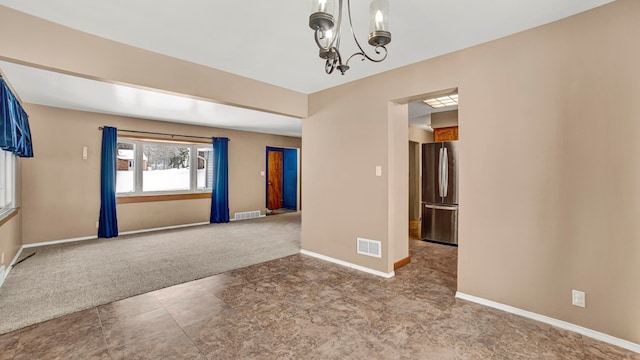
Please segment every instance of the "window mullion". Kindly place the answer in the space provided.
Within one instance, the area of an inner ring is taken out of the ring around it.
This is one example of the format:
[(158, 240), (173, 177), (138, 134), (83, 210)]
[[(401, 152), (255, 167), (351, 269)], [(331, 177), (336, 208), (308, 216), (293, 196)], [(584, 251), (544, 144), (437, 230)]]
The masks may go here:
[(7, 169), (8, 178), (6, 181), (8, 182), (8, 186), (4, 186), (8, 192), (6, 195), (5, 201), (12, 207), (16, 207), (16, 193), (17, 171), (17, 157), (11, 153), (5, 155), (8, 157), (9, 169)]
[(135, 155), (134, 160), (135, 158), (134, 169), (135, 172), (134, 177), (134, 184), (135, 182), (134, 193), (137, 194), (142, 194), (143, 190), (143, 167), (144, 163), (143, 159), (144, 143), (140, 141), (135, 141), (134, 143)]
[(189, 147), (190, 149), (189, 155), (190, 157), (190, 191), (194, 192), (195, 191), (197, 190), (197, 176), (198, 164), (197, 149), (197, 145), (194, 144)]

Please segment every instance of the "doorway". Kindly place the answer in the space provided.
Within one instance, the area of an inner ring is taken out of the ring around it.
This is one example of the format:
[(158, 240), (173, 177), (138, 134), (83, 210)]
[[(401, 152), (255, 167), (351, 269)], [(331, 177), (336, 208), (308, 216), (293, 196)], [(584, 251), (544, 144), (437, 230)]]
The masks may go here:
[(297, 211), (298, 205), (298, 149), (266, 147), (266, 201), (267, 215), (293, 211)]
[(458, 93), (456, 88), (435, 93), (424, 95), (408, 103), (409, 123), (409, 226), (410, 237), (414, 238), (457, 246), (458, 183), (457, 174), (458, 112)]

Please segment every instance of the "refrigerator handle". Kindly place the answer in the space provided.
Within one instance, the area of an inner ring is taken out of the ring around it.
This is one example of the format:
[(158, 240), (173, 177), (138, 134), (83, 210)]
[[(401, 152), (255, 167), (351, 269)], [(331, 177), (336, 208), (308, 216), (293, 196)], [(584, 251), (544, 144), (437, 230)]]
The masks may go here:
[(443, 189), (442, 193), (443, 193), (442, 197), (447, 197), (448, 191), (448, 152), (446, 146), (443, 150), (443, 154), (442, 166), (443, 170)]
[(442, 164), (443, 160), (443, 149), (441, 148), (439, 149), (438, 168), (438, 183), (439, 197), (443, 197), (443, 189), (442, 185), (443, 181)]

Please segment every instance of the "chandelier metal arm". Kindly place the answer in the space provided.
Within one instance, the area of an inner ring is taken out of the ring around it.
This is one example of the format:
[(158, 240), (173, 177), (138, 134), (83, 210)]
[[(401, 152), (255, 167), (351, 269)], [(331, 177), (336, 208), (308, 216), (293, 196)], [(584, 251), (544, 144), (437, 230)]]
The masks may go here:
[(353, 57), (358, 56), (362, 56), (362, 57), (361, 61), (368, 60), (374, 62), (381, 62), (385, 60), (388, 54), (388, 51), (385, 46), (377, 46), (375, 49), (376, 54), (381, 54), (382, 52), (378, 49), (382, 49), (384, 50), (384, 54), (382, 58), (378, 59), (371, 58), (371, 57), (367, 55), (364, 51), (355, 53), (350, 56), (347, 60), (345, 64), (348, 65), (349, 62)]
[[(356, 56), (363, 56), (362, 62), (366, 59), (373, 62), (381, 62), (385, 60), (388, 54), (386, 47), (382, 46), (376, 46), (375, 51), (376, 55), (381, 53), (379, 49), (381, 47), (384, 51), (384, 56), (379, 59), (375, 59), (369, 56), (360, 44), (355, 34), (352, 23), (351, 9), (350, 4), (350, 0), (347, 0), (347, 12), (349, 23), (350, 30), (355, 43), (360, 51), (353, 54), (346, 61), (345, 65), (347, 65), (352, 58)], [(340, 9), (342, 9), (342, 0), (339, 1)]]

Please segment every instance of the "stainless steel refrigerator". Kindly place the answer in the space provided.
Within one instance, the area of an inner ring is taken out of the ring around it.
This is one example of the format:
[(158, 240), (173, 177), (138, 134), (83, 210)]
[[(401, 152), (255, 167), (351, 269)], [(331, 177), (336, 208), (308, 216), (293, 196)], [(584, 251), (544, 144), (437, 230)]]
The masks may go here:
[(422, 145), (422, 221), (421, 238), (425, 240), (448, 244), (457, 245), (458, 221), (458, 184), (457, 161), (457, 141), (429, 143)]

